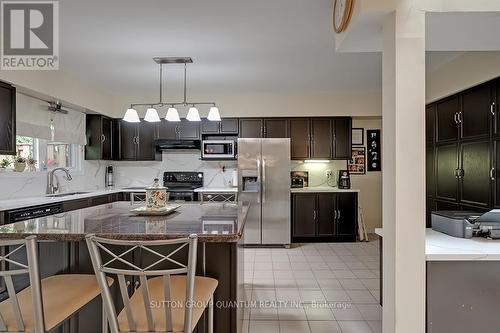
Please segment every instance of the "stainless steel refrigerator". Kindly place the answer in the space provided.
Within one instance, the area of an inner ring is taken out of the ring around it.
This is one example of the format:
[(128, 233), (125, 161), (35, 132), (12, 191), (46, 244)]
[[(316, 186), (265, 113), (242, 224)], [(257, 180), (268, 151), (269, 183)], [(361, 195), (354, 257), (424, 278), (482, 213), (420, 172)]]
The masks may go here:
[(290, 155), (290, 139), (273, 138), (267, 139), (247, 138), (238, 139), (238, 174), (239, 178), (238, 187), (238, 201), (247, 201), (251, 203), (245, 227), (244, 238), (244, 243), (248, 245), (289, 245), (291, 236), (290, 213), (290, 172), (291, 168)]

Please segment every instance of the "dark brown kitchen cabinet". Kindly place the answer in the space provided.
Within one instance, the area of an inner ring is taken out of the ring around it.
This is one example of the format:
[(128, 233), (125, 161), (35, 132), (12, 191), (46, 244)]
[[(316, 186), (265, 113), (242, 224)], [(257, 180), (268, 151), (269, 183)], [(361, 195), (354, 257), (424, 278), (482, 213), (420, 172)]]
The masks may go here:
[(426, 107), (425, 124), (426, 122), (426, 143), (428, 144), (432, 144), (434, 143), (435, 135), (435, 104), (431, 104)]
[(491, 110), (494, 114), (494, 134), (496, 137), (500, 136), (500, 113), (499, 115), (500, 106), (499, 108), (500, 102), (500, 79), (498, 79), (493, 82), (494, 92), (493, 97), (494, 101), (492, 103)]
[(263, 119), (257, 118), (243, 118), (239, 120), (239, 137), (242, 138), (262, 138), (263, 136)]
[(238, 134), (239, 127), (239, 123), (237, 118), (224, 118), (220, 121), (211, 121), (205, 118), (201, 121), (201, 134)]
[(310, 118), (297, 118), (289, 120), (290, 124), (291, 153), (291, 160), (301, 160), (310, 158), (310, 146), (311, 140), (310, 125)]
[(426, 178), (426, 194), (429, 198), (430, 197), (434, 196), (435, 186), (434, 170), (435, 164), (435, 158), (434, 147), (430, 146), (426, 148), (426, 174), (428, 175)]
[(349, 117), (337, 117), (332, 120), (333, 136), (332, 159), (342, 159), (347, 160), (351, 159), (352, 155), (351, 146), (352, 148), (352, 119)]
[(0, 155), (15, 155), (16, 153), (16, 88), (6, 83), (0, 82)]
[(330, 119), (326, 118), (311, 118), (311, 146), (310, 159), (330, 159), (332, 156), (332, 134), (331, 123)]
[(162, 120), (159, 125), (158, 136), (159, 139), (189, 140), (199, 140), (201, 136), (200, 135), (200, 122), (193, 122), (183, 118), (180, 122), (171, 122), (166, 120)]
[(459, 97), (458, 95), (455, 95), (443, 100), (436, 103), (437, 131), (437, 142), (456, 141), (458, 138), (459, 129), (458, 124), (459, 119), (458, 118), (460, 110)]
[(436, 157), (435, 156), (436, 170), (435, 180), (436, 192), (436, 198), (440, 199), (457, 201), (458, 195), (458, 185), (457, 181), (460, 172), (459, 168), (458, 153), (458, 147), (456, 143), (445, 145), (437, 146), (435, 151)]
[(293, 237), (312, 237), (316, 235), (316, 217), (317, 219), (316, 202), (317, 198), (316, 194), (294, 194), (292, 200), (292, 207), (293, 211), (292, 214), (293, 218), (292, 229), (293, 227), (292, 233)]
[(292, 193), (292, 241), (296, 242), (319, 241), (355, 241), (357, 233), (357, 223), (358, 215), (357, 211), (358, 203), (358, 196), (356, 192), (332, 193)]
[(158, 128), (157, 123), (153, 123), (142, 121), (139, 123), (129, 123), (122, 120), (119, 127), (120, 139), (120, 159), (124, 160), (141, 161), (154, 160), (158, 157), (155, 148), (155, 141), (158, 136)]
[(460, 94), (462, 101), (462, 109), (459, 113), (459, 120), (462, 139), (481, 138), (489, 138), (492, 121), (493, 114), (492, 116), (493, 90), (493, 85), (490, 83), (486, 83), (470, 89)]
[(264, 137), (269, 138), (289, 138), (289, 123), (288, 119), (284, 118), (264, 118)]
[(115, 139), (115, 131), (114, 120), (108, 117), (100, 115), (86, 115), (86, 133), (87, 143), (85, 147), (85, 160), (112, 160), (116, 158), (115, 154), (117, 143)]
[(490, 145), (489, 141), (484, 141), (482, 142), (472, 142), (462, 143), (460, 149), (461, 170), (463, 170), (459, 178), (460, 182), (460, 201), (462, 204), (466, 204), (478, 206), (484, 206), (488, 207), (490, 204), (490, 175), (490, 171), (492, 166), (491, 159)]
[(493, 155), (494, 161), (494, 168), (492, 169), (493, 193), (494, 208), (500, 208), (500, 140), (495, 140), (493, 143), (494, 151)]

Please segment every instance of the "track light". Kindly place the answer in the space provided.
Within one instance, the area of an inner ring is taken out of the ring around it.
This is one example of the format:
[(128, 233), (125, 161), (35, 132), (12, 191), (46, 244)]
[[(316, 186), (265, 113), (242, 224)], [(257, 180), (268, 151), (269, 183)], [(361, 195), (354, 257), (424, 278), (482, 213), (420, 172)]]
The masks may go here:
[(151, 107), (147, 109), (144, 120), (150, 122), (159, 122), (161, 121), (158, 114), (157, 110)]
[(131, 107), (132, 108), (127, 109), (127, 110), (123, 118), (123, 120), (129, 122), (136, 123), (140, 122), (140, 120), (137, 111)]
[(189, 121), (198, 122), (196, 121), (201, 121), (201, 119), (197, 108), (193, 106), (191, 106), (188, 111), (186, 118)]
[(219, 110), (216, 106), (212, 106), (208, 114), (207, 119), (211, 121), (221, 121), (221, 119), (220, 115)]
[(172, 107), (169, 107), (165, 118), (167, 121), (174, 122), (179, 122), (180, 120), (178, 112), (176, 108)]

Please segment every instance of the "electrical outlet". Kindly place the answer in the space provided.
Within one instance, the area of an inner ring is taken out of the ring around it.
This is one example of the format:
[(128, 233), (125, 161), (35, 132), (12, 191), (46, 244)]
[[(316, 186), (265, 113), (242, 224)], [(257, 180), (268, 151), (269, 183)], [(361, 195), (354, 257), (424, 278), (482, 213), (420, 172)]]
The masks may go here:
[(326, 170), (325, 174), (326, 172), (326, 175), (327, 179), (328, 178), (332, 177), (333, 173), (332, 174), (332, 170)]

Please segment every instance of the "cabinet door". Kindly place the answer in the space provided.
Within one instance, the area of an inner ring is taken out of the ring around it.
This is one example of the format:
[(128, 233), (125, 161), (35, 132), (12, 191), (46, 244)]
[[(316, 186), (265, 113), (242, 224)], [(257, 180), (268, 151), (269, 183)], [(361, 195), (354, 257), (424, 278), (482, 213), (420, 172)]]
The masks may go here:
[(0, 154), (5, 154), (16, 155), (16, 121), (15, 123), (16, 115), (16, 89), (9, 85), (0, 82)]
[(262, 119), (240, 119), (239, 122), (239, 137), (242, 138), (260, 138), (262, 137), (263, 127)]
[(494, 186), (493, 190), (494, 200), (494, 204), (495, 208), (500, 208), (500, 140), (496, 140), (495, 142), (494, 140), (494, 159), (495, 163), (494, 176)]
[(437, 141), (440, 142), (454, 140), (458, 139), (458, 132), (457, 115), (460, 110), (458, 94), (451, 97), (439, 102), (438, 101), (436, 105), (437, 127)]
[(194, 140), (199, 140), (200, 138), (200, 122), (195, 122), (189, 121), (185, 119), (181, 119), (181, 121), (179, 125), (179, 139)]
[(483, 142), (479, 142), (465, 143), (461, 144), (461, 167), (463, 171), (460, 182), (461, 188), (461, 203), (470, 204), (478, 206), (489, 206), (490, 202), (490, 191), (491, 185), (490, 174), (491, 164), (490, 145), (488, 140)]
[(158, 124), (144, 121), (138, 125), (138, 140), (137, 138), (138, 145), (137, 160), (155, 160), (155, 141), (157, 137), (156, 132), (157, 134), (157, 125)]
[(136, 160), (136, 150), (137, 146), (136, 142), (137, 130), (137, 123), (130, 123), (122, 120), (120, 123), (120, 160)]
[(311, 121), (311, 158), (322, 159), (330, 159), (332, 155), (332, 132), (331, 123), (330, 119), (318, 118), (313, 118)]
[(426, 107), (426, 144), (430, 144), (434, 143), (435, 135), (435, 106), (436, 105), (432, 104)]
[(357, 210), (358, 206), (357, 199), (357, 193), (337, 193), (337, 204), (336, 208), (337, 212), (337, 223), (336, 236), (356, 236), (357, 222)]
[(237, 118), (223, 118), (221, 122), (220, 123), (220, 133), (223, 134), (238, 134), (239, 128), (239, 122)]
[(288, 128), (289, 126), (288, 119), (281, 119), (277, 118), (279, 119), (264, 119), (264, 129), (265, 137), (268, 138), (289, 138)]
[(102, 127), (101, 120), (102, 116), (96, 115), (86, 115), (86, 135), (87, 143), (85, 146), (85, 160), (98, 160), (102, 159), (101, 149), (102, 143)]
[(317, 215), (316, 208), (316, 194), (293, 194), (293, 236), (298, 237), (310, 237), (316, 235), (316, 219)]
[(457, 201), (458, 197), (458, 183), (457, 179), (458, 159), (458, 146), (454, 143), (442, 146), (437, 146), (435, 151), (436, 155), (435, 161), (436, 165), (436, 177), (435, 181), (436, 189), (436, 198)]
[(307, 118), (298, 118), (294, 119), (290, 119), (290, 127), (291, 149), (291, 159), (299, 160), (308, 159), (310, 156), (310, 120)]
[(219, 133), (220, 123), (219, 121), (211, 121), (205, 118), (201, 120), (201, 133), (204, 134), (217, 134)]
[(333, 152), (332, 159), (343, 159), (347, 160), (351, 159), (352, 155), (351, 146), (352, 148), (352, 119), (347, 117), (345, 118), (335, 118), (333, 121)]
[(179, 122), (173, 122), (162, 119), (159, 125), (159, 139), (177, 139), (178, 137), (178, 133), (177, 135), (178, 130)]
[(113, 160), (113, 120), (106, 117), (102, 117), (101, 125), (102, 127), (102, 137), (101, 160)]
[(434, 172), (435, 172), (434, 168), (435, 164), (434, 157), (435, 157), (434, 152), (434, 148), (435, 147), (431, 146), (426, 148), (426, 194), (429, 198), (434, 196), (435, 186), (435, 177)]
[(336, 224), (335, 215), (335, 207), (336, 195), (331, 193), (322, 193), (318, 195), (318, 217), (317, 232), (318, 236), (333, 236), (335, 233), (335, 222)]
[(462, 138), (470, 138), (489, 137), (492, 116), (491, 113), (491, 103), (493, 102), (492, 91), (492, 87), (491, 83), (486, 83), (468, 90), (462, 93), (461, 134)]

